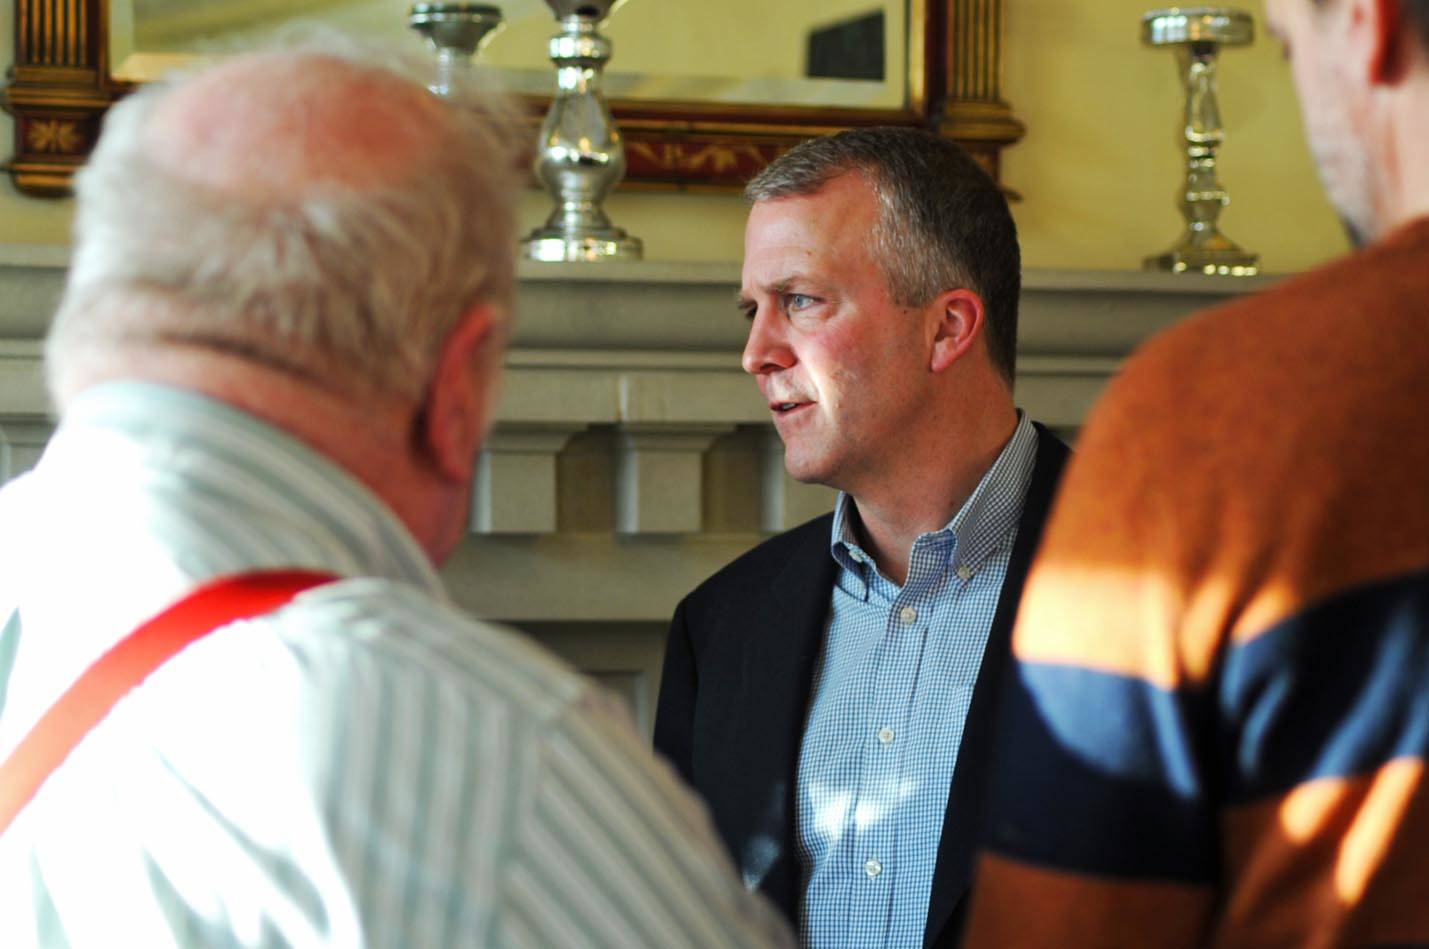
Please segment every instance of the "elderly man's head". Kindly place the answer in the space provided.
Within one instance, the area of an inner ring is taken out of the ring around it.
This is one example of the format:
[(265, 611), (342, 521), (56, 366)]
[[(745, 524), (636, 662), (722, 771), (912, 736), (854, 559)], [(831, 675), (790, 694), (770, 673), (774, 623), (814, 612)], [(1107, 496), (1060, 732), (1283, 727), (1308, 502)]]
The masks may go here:
[(509, 137), (478, 100), (452, 106), (390, 69), (326, 53), (270, 53), (240, 57), (171, 87), (144, 89), (112, 109), (91, 162), (79, 177), (75, 252), (69, 283), (51, 335), (48, 354), (52, 390), (61, 405), (119, 354), (189, 347), (230, 352), (351, 394), (417, 398), (426, 387), (441, 344), (466, 310), (481, 302), (508, 313), (512, 290), (513, 178)]
[(113, 379), (135, 379), (188, 388), (233, 405), (305, 442), (367, 485), (401, 518), (436, 562), (446, 558), (464, 533), (478, 448), (491, 421), (513, 290), (513, 202), (518, 189), (513, 142), (498, 99), (459, 91), (454, 105), (397, 69), (356, 59), (347, 51), (266, 53), (239, 57), (175, 84), (142, 90), (112, 110), (91, 162), (79, 177), (75, 249), (68, 284), (47, 343), (50, 390), (61, 409), (83, 390)]

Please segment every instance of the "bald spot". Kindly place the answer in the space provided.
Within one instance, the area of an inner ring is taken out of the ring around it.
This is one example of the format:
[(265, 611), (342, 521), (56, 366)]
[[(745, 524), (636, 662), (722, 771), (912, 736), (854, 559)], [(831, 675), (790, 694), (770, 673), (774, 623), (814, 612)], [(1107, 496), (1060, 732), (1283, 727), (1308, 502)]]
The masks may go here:
[(143, 133), (155, 159), (181, 178), (223, 192), (253, 192), (273, 199), (301, 195), (317, 184), (361, 188), (382, 186), (409, 177), (431, 150), (448, 146), (455, 133), (446, 106), (422, 87), (383, 70), (365, 67), (328, 56), (268, 53), (240, 56), (181, 85), (157, 104)]

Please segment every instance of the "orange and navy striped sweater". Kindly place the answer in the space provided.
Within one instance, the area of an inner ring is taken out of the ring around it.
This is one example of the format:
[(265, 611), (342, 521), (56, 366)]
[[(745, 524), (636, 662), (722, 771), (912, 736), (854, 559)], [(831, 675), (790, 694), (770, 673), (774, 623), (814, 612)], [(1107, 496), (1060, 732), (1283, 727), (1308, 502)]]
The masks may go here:
[(999, 749), (968, 937), (971, 946), (1429, 946), (1429, 344), (1429, 219), (1420, 219), (1366, 250), (1274, 289), (1192, 319), (1149, 343), (1111, 386), (1084, 433), (1030, 579), (1013, 640), (1017, 662), (999, 720)]

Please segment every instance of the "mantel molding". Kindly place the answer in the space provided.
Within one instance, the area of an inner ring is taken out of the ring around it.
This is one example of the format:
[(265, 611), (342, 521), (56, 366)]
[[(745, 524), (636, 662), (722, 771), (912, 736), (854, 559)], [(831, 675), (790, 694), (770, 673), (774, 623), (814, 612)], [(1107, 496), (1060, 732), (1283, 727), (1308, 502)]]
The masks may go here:
[[(574, 664), (624, 694), (647, 731), (660, 673), (665, 623), (681, 596), (760, 540), (830, 509), (830, 490), (796, 483), (784, 472), (782, 448), (757, 391), (738, 363), (747, 325), (732, 303), (740, 275), (737, 264), (643, 264), (633, 265), (523, 265), (519, 272), (518, 317), (497, 423), (478, 467), (469, 534), (442, 573), (454, 601), (478, 615), (517, 623)], [(1018, 402), (1033, 416), (1070, 437), (1129, 351), (1185, 314), (1269, 283), (1127, 272), (1031, 271), (1025, 275), (1020, 324)], [(0, 247), (0, 482), (36, 461), (52, 428), (43, 388), (40, 338), (62, 288), (66, 249)]]
[[(736, 263), (633, 262), (595, 265), (522, 263), (518, 270), (517, 318), (512, 357), (532, 365), (543, 360), (616, 359), (651, 366), (667, 359), (682, 367), (691, 353), (737, 354), (742, 348), (747, 324), (734, 306), (741, 272)], [(1126, 271), (1051, 270), (1031, 269), (1024, 274), (1019, 330), (1019, 358), (1054, 355), (1122, 357), (1148, 336), (1190, 312), (1271, 285), (1282, 277), (1228, 278)], [(0, 245), (0, 339), (39, 338), (60, 294), (68, 248)], [(599, 351), (599, 357), (571, 355)]]
[[(796, 484), (782, 473), (782, 453), (761, 397), (739, 365), (747, 324), (733, 304), (740, 272), (735, 264), (636, 263), (605, 266), (523, 264), (518, 274), (517, 319), (496, 425), (481, 463), (470, 528), (478, 536), (586, 533), (621, 535), (701, 535), (713, 532), (754, 536), (788, 527), (828, 505), (828, 490)], [(1270, 283), (1129, 272), (1031, 271), (1026, 275), (1020, 320), (1018, 402), (1034, 417), (1071, 437), (1125, 356), (1149, 336), (1193, 311)], [(0, 476), (10, 476), (34, 463), (50, 430), (41, 366), (41, 335), (62, 287), (65, 250), (0, 247), (0, 436), (8, 445)]]
[[(763, 420), (763, 410), (738, 365), (747, 325), (734, 306), (740, 268), (734, 263), (684, 263), (540, 264), (525, 262), (518, 271), (517, 322), (507, 365), (509, 379), (502, 419), (517, 423), (669, 421), (621, 413), (621, 399), (655, 383), (693, 385), (736, 414), (739, 423)], [(1019, 329), (1019, 374), (1023, 383), (1058, 378), (1107, 378), (1121, 359), (1148, 337), (1191, 312), (1274, 283), (1277, 277), (1241, 279), (1119, 271), (1029, 270), (1024, 276)], [(68, 248), (0, 245), (0, 414), (44, 413), (38, 365), (39, 341), (62, 288)], [(553, 395), (557, 381), (570, 390), (569, 396)], [(730, 421), (701, 415), (690, 422)]]

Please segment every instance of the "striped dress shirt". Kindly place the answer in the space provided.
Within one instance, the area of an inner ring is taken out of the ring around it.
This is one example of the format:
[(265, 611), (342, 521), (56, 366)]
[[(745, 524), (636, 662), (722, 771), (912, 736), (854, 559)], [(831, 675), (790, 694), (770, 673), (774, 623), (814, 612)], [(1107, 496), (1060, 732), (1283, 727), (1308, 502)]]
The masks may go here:
[(847, 494), (838, 498), (832, 530), (831, 554), (838, 564), (826, 634), (800, 754), (797, 789), (799, 854), (806, 881), (800, 929), (807, 947), (921, 947), (939, 842), (963, 730), (1010, 557), (1036, 454), (1037, 434), (1023, 413), (1013, 435), (957, 514), (943, 529), (918, 536), (912, 548), (906, 580), (900, 588), (884, 576), (853, 531), (854, 504)]
[(299, 566), (342, 576), (265, 618), (230, 625), (187, 649), (129, 696), (85, 739), (0, 840), (0, 946), (716, 946), (781, 944), (789, 938), (768, 907), (740, 887), (699, 803), (643, 747), (619, 704), (518, 636), (471, 620), (447, 605), (433, 568), (406, 529), (365, 487), (307, 447), (244, 413), (192, 394), (148, 384), (115, 382), (77, 399), (35, 470), (0, 490), (0, 756), (8, 753), (41, 713), (88, 664), (146, 617), (211, 577), (260, 567)]

